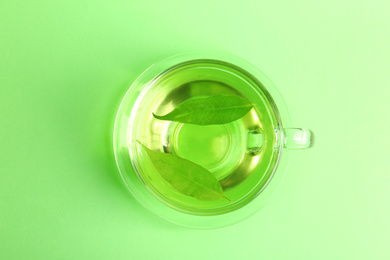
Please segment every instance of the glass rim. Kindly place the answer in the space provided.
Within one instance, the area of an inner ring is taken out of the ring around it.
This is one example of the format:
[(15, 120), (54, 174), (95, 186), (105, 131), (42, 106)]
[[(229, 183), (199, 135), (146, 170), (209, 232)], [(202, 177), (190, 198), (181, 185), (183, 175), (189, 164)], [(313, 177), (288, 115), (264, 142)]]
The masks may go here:
[(283, 126), (291, 125), (291, 121), (284, 101), (275, 86), (263, 72), (248, 62), (231, 54), (215, 52), (187, 52), (169, 57), (152, 65), (141, 74), (132, 84), (125, 95), (118, 110), (115, 122), (114, 131), (114, 149), (115, 159), (121, 176), (127, 187), (136, 199), (145, 207), (155, 214), (169, 221), (179, 225), (196, 228), (211, 228), (224, 226), (238, 222), (253, 214), (266, 204), (281, 183), (287, 170), (291, 155), (290, 151), (283, 150), (283, 146), (279, 146), (280, 151), (278, 161), (274, 170), (266, 185), (258, 193), (253, 200), (246, 205), (233, 211), (218, 215), (192, 215), (173, 209), (166, 205), (153, 195), (149, 191), (139, 178), (130, 159), (130, 155), (120, 149), (120, 144), (127, 141), (128, 136), (126, 120), (130, 121), (134, 114), (131, 109), (134, 105), (138, 96), (139, 92), (146, 84), (174, 66), (193, 60), (216, 60), (225, 62), (234, 66), (252, 75), (263, 87), (262, 91), (269, 95), (266, 97), (271, 100), (278, 114), (278, 122), (281, 129), (280, 133), (283, 134)]

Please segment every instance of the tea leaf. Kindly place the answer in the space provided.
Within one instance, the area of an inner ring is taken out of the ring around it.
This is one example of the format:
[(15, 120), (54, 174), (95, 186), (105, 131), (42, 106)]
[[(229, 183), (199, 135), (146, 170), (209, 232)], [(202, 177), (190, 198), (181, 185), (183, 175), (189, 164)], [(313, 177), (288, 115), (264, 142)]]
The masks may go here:
[(224, 195), (223, 190), (219, 182), (209, 171), (198, 165), (190, 161), (168, 153), (161, 153), (153, 151), (141, 144), (142, 148), (147, 154), (151, 160), (155, 168), (164, 179), (174, 188), (185, 195), (194, 197), (194, 198), (205, 201), (211, 201), (226, 198)]
[(198, 125), (202, 125), (225, 124), (236, 120), (247, 114), (254, 106), (250, 101), (240, 96), (226, 95), (214, 95), (214, 96), (194, 98), (185, 101), (181, 103), (171, 112), (163, 116), (155, 115), (153, 112), (153, 116), (158, 119)]

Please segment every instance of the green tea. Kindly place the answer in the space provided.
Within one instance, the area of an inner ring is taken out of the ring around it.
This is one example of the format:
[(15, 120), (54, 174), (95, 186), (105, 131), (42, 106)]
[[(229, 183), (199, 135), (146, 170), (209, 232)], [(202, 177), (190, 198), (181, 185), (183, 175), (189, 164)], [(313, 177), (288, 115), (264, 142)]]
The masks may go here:
[[(178, 210), (192, 214), (203, 215), (223, 214), (244, 206), (260, 193), (264, 189), (274, 173), (280, 153), (280, 149), (276, 149), (278, 142), (278, 132), (279, 128), (271, 99), (260, 83), (244, 71), (230, 64), (213, 60), (195, 60), (180, 64), (162, 73), (151, 82), (146, 83), (145, 87), (138, 98), (131, 115), (134, 123), (129, 128), (129, 134), (132, 138), (130, 148), (131, 159), (139, 177), (153, 194), (165, 204)], [(225, 195), (228, 200), (223, 199), (210, 201), (200, 200), (182, 193), (175, 189), (157, 172), (151, 160), (135, 141), (135, 139), (153, 151), (173, 154), (202, 166), (214, 175), (222, 186)], [(166, 115), (184, 101), (197, 97), (206, 97), (220, 94), (241, 96), (249, 100), (255, 105), (246, 115), (239, 119), (226, 124), (210, 125), (194, 125), (162, 120), (153, 117), (153, 113), (159, 115)]]

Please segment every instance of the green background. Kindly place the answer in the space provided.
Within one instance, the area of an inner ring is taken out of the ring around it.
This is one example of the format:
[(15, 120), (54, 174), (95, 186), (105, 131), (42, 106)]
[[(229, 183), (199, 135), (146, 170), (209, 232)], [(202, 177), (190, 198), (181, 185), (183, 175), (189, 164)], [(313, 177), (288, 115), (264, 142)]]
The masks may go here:
[[(387, 0), (345, 1), (296, 0), (290, 1), (102, 1), (34, 1), (2, 0), (0, 4), (0, 259), (375, 259), (389, 259), (390, 175), (389, 142), (390, 54), (390, 5)], [(268, 205), (252, 217), (236, 225), (216, 230), (194, 230), (178, 227), (159, 219), (140, 206), (132, 197), (121, 182), (114, 162), (111, 139), (114, 117), (122, 97), (133, 80), (152, 63), (170, 55), (185, 51), (202, 49), (226, 51), (243, 57), (262, 69), (275, 83), (287, 102), (295, 126), (314, 129), (317, 139), (315, 149), (294, 152), (289, 172), (277, 193)]]

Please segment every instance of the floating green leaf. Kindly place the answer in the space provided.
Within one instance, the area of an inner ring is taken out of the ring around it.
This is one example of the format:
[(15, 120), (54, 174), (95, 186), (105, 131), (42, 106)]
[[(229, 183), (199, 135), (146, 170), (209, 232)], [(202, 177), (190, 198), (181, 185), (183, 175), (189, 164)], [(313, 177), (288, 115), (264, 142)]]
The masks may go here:
[(151, 160), (155, 168), (162, 177), (174, 188), (185, 195), (194, 197), (194, 198), (205, 201), (211, 201), (225, 198), (223, 190), (219, 182), (209, 171), (198, 165), (190, 161), (168, 153), (161, 153), (153, 151), (141, 144), (142, 148), (147, 154)]
[(215, 96), (193, 98), (180, 103), (173, 111), (163, 116), (153, 114), (154, 117), (161, 120), (166, 120), (198, 125), (204, 125), (223, 124), (231, 122), (243, 117), (245, 115), (255, 106), (248, 100), (240, 96), (226, 95), (213, 95)]

